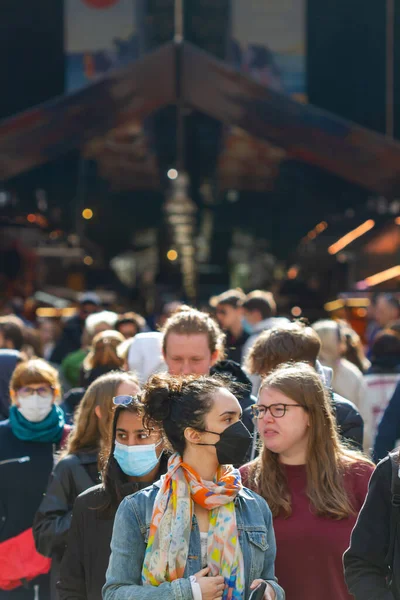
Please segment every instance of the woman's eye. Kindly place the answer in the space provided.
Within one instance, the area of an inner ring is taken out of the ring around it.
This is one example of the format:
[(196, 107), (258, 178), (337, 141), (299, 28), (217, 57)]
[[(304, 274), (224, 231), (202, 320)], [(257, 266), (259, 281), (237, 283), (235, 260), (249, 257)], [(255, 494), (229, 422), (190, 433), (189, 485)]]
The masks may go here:
[(150, 437), (146, 434), (140, 434), (139, 437), (140, 440), (146, 440)]
[(118, 434), (118, 439), (122, 440), (126, 440), (127, 438), (126, 434), (120, 434), (122, 433)]

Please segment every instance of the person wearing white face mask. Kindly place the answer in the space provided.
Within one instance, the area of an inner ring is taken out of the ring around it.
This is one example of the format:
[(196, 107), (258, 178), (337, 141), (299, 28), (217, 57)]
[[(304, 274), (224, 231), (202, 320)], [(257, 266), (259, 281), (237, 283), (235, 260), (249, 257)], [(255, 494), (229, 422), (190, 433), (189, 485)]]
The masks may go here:
[(104, 452), (103, 483), (88, 490), (79, 496), (74, 504), (72, 521), (65, 554), (61, 566), (58, 590), (60, 600), (67, 600), (77, 599), (96, 600), (100, 598), (110, 554), (110, 545), (115, 514), (120, 502), (124, 497), (148, 486), (166, 472), (167, 464), (161, 432), (157, 429), (147, 429), (143, 424), (143, 407), (138, 397), (127, 395), (121, 395), (114, 398), (115, 407), (110, 445)]
[[(32, 600), (35, 596), (35, 586), (39, 586), (39, 600), (49, 598), (49, 561), (35, 553), (32, 528), (35, 513), (38, 508), (46, 488), (47, 482), (53, 467), (55, 454), (65, 443), (71, 428), (65, 424), (63, 411), (55, 404), (60, 394), (60, 385), (57, 371), (42, 359), (24, 361), (16, 367), (10, 382), (10, 397), (12, 401), (9, 419), (0, 423), (0, 565), (0, 599)], [(22, 582), (23, 578), (29, 580), (26, 587)]]

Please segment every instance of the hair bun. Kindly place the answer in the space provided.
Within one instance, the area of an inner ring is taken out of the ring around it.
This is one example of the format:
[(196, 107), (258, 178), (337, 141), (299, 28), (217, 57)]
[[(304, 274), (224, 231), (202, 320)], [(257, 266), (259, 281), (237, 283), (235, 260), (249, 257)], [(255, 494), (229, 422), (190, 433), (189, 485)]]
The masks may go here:
[(165, 377), (161, 375), (154, 375), (145, 386), (142, 401), (145, 407), (146, 416), (155, 422), (160, 423), (171, 416), (172, 406), (172, 402), (176, 394), (176, 390), (172, 389)]

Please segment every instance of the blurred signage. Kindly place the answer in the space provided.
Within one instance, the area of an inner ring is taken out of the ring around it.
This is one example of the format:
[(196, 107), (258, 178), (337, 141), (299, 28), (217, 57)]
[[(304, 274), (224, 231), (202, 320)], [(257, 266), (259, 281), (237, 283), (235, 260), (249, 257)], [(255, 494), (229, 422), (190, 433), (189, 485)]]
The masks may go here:
[(245, 0), (232, 0), (232, 35), (231, 60), (236, 66), (270, 89), (287, 93), (296, 99), (305, 98), (306, 90), (306, 30), (305, 26), (306, 12), (306, 5), (305, 0)]
[(138, 7), (139, 3), (135, 0), (64, 0), (65, 46), (66, 74), (66, 89), (70, 92), (81, 88), (107, 72), (116, 65), (123, 65), (137, 58), (139, 54), (138, 21), (139, 12)]
[[(306, 4), (304, 0), (231, 0), (231, 38), (229, 51), (230, 59), (234, 66), (253, 78), (268, 89), (287, 94), (299, 101), (306, 102)], [(224, 148), (219, 160), (219, 175), (222, 189), (231, 188), (261, 190), (270, 189), (279, 170), (279, 165), (286, 155), (283, 151), (264, 141), (260, 141), (238, 128), (231, 128), (226, 136)]]

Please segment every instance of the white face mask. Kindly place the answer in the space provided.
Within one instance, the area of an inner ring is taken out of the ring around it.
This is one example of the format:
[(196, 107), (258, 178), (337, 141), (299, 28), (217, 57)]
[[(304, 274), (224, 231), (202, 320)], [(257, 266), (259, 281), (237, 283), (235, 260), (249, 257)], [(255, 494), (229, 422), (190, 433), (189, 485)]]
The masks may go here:
[(31, 422), (37, 423), (43, 421), (51, 411), (53, 402), (53, 398), (52, 394), (42, 397), (37, 394), (33, 394), (27, 397), (18, 397), (19, 407), (18, 409), (24, 418)]

